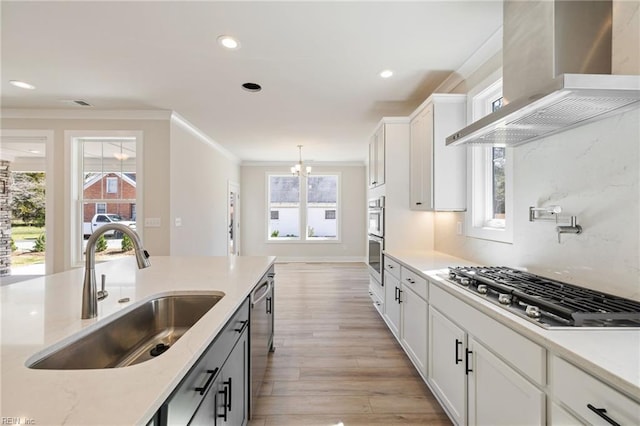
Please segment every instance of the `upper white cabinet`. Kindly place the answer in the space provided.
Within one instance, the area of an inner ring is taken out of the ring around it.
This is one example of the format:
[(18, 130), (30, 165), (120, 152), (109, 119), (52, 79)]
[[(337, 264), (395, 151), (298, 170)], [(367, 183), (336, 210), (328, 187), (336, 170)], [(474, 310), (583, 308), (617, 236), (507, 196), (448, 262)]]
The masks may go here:
[(369, 175), (368, 184), (370, 188), (376, 187), (385, 184), (385, 124), (381, 124), (377, 129), (371, 139), (369, 147)]
[(460, 211), (466, 209), (466, 150), (465, 146), (455, 147), (446, 147), (445, 138), (466, 125), (466, 95), (448, 94), (434, 94), (419, 107), (410, 122), (410, 208), (414, 210), (429, 210)]

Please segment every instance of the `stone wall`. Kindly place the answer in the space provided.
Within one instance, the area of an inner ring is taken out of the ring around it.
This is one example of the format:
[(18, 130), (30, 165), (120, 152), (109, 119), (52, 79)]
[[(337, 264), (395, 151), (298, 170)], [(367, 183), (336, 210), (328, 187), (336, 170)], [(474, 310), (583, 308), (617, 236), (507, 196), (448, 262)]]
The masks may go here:
[(0, 160), (0, 276), (5, 276), (10, 274), (11, 256), (11, 247), (10, 243), (11, 235), (10, 210), (9, 200), (10, 176), (10, 169), (9, 171), (10, 162), (2, 160)]

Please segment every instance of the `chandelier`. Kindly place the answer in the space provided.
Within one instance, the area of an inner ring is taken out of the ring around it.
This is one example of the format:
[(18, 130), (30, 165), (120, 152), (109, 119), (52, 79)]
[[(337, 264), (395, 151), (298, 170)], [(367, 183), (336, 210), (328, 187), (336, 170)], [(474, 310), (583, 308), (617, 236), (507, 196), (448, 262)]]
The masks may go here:
[(290, 168), (292, 175), (296, 176), (300, 176), (301, 174), (304, 178), (305, 177), (311, 174), (311, 166), (309, 166), (303, 167), (303, 163), (301, 154), (301, 150), (303, 145), (297, 145), (299, 150), (299, 162)]

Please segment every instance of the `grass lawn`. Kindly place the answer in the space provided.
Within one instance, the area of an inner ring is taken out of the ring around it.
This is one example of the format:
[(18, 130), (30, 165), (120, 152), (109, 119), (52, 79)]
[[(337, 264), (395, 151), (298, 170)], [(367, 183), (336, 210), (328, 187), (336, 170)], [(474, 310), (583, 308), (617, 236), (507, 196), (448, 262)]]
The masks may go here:
[(33, 240), (37, 239), (40, 235), (45, 233), (45, 227), (40, 227), (24, 225), (13, 225), (12, 223), (11, 230), (12, 234), (11, 236), (14, 241), (27, 240)]
[(12, 266), (25, 266), (27, 265), (45, 263), (45, 252), (38, 253), (24, 252), (14, 252), (11, 256), (11, 262)]

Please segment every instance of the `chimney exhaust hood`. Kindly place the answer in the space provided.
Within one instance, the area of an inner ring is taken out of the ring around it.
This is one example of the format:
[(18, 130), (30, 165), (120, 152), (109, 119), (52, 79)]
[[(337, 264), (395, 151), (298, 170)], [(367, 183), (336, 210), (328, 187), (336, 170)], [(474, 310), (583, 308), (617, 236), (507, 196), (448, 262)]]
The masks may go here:
[(503, 53), (503, 108), (484, 117), (446, 138), (446, 145), (479, 144), (513, 146), (545, 137), (635, 107), (640, 100), (640, 75), (612, 75), (612, 40), (612, 1), (532, 1), (504, 0)]

